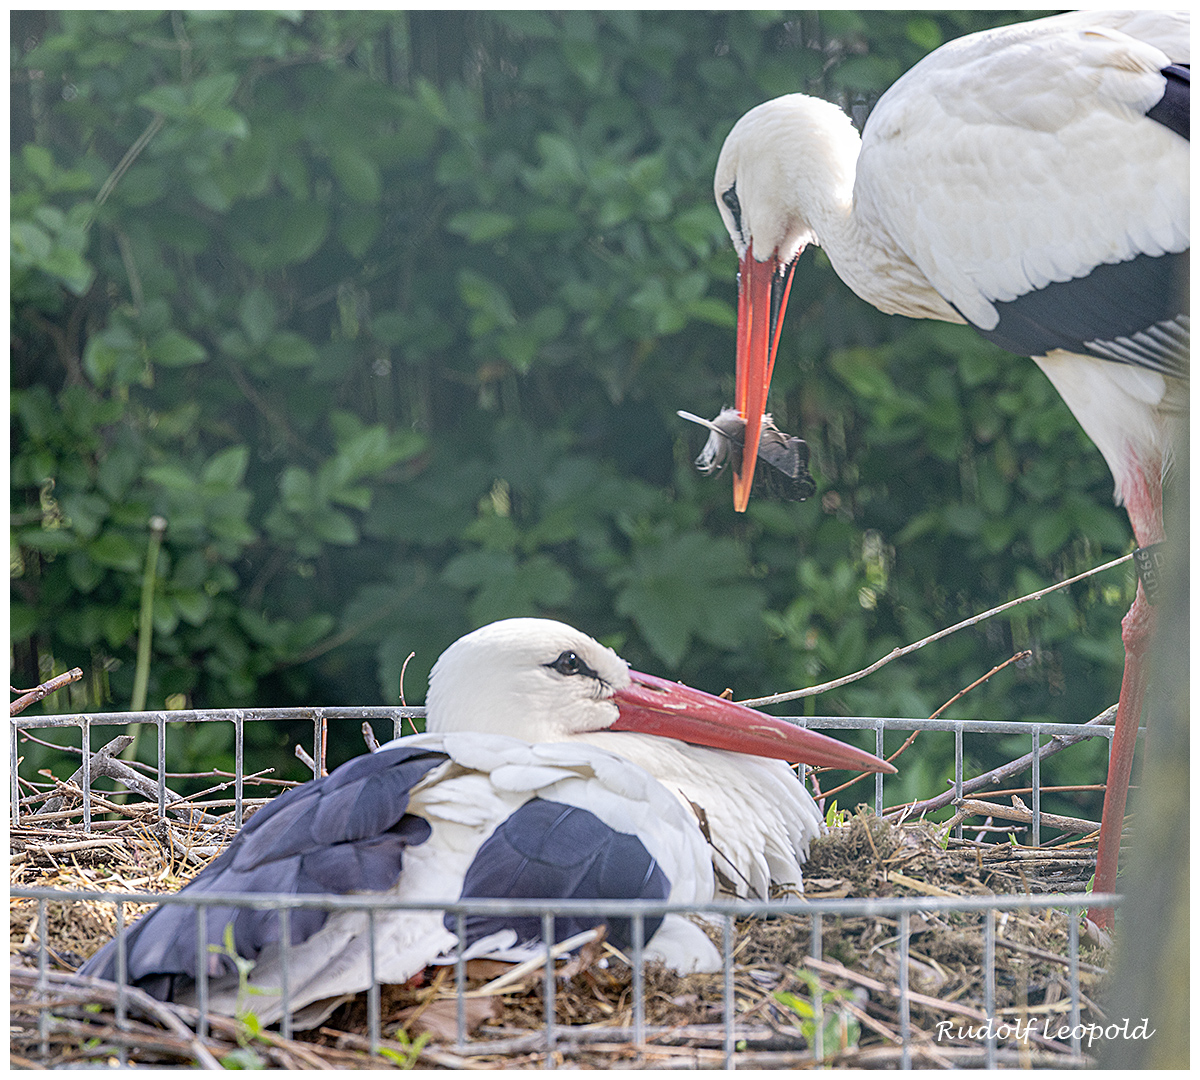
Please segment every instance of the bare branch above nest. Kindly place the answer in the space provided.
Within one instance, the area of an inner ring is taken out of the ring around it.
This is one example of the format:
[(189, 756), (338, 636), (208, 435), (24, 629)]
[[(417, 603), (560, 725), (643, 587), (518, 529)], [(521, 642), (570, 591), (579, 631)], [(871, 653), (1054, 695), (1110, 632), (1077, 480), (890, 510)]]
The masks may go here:
[[(1020, 773), (1031, 767), (1035, 755), (1031, 752), (1010, 762), (964, 782), (961, 794), (965, 796)], [(1037, 750), (1037, 759), (1041, 761), (1086, 738), (1096, 736), (1086, 728), (1111, 723), (1118, 707), (1114, 705), (1080, 726), (1080, 735), (1055, 736)], [(953, 804), (959, 795), (952, 786), (947, 792), (929, 799), (906, 805), (884, 815), (884, 820), (894, 824), (920, 817)]]
[[(998, 818), (1029, 824), (1033, 822), (1033, 812), (1016, 796), (1012, 796), (1013, 806), (970, 799), (955, 799), (953, 804), (959, 813), (942, 827), (952, 828), (968, 817), (979, 816)], [(1082, 819), (1043, 812), (1040, 813), (1040, 824), (1065, 833), (1085, 835), (1099, 830), (1100, 823)]]
[(84, 673), (81, 668), (76, 667), (51, 679), (28, 691), (19, 691), (15, 688), (9, 688), (14, 692), (22, 694), (10, 703), (10, 717), (15, 716), (31, 705), (41, 700), (46, 696), (82, 678)]
[[(65, 783), (82, 789), (86, 772), (92, 779), (103, 777), (114, 779), (129, 789), (157, 802), (159, 791), (158, 785), (144, 777), (116, 757), (134, 741), (132, 736), (122, 735), (112, 740), (90, 757)], [(164, 787), (167, 811), (182, 817), (192, 825), (204, 822), (205, 814), (184, 807), (174, 808), (170, 804), (184, 801), (183, 797)], [(56, 813), (64, 808), (65, 800), (62, 795), (50, 797), (41, 809), (42, 813)]]
[(1055, 584), (971, 617), (906, 646), (897, 648), (871, 665), (859, 671), (819, 685), (759, 698), (742, 700), (741, 704), (753, 707), (784, 702), (812, 696), (841, 687), (873, 673), (894, 660), (910, 654), (931, 643), (958, 631), (974, 625), (1021, 604), (1034, 601), (1086, 578), (1117, 566), (1134, 558), (1131, 553)]

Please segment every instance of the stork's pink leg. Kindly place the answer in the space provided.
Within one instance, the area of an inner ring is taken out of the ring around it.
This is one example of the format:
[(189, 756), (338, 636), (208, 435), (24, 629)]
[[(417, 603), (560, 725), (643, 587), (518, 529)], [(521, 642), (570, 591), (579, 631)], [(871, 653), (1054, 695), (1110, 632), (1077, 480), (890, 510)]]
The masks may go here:
[[(1121, 624), (1126, 656), (1106, 785), (1093, 891), (1097, 893), (1115, 893), (1121, 835), (1138, 729), (1149, 670), (1147, 653), (1153, 637), (1155, 614), (1139, 584), (1135, 602)], [(1092, 908), (1087, 916), (1102, 929), (1111, 929), (1113, 925), (1112, 908)]]
[[(1120, 841), (1137, 735), (1149, 673), (1148, 654), (1153, 637), (1156, 618), (1139, 581), (1134, 603), (1122, 622), (1122, 635), (1126, 656), (1107, 778), (1093, 890), (1097, 893), (1115, 893), (1116, 889)], [(1152, 468), (1138, 472), (1126, 493), (1127, 508), (1139, 547), (1163, 540), (1162, 511), (1161, 467), (1155, 461)], [(1112, 908), (1091, 908), (1087, 915), (1100, 929), (1112, 929), (1114, 921)], [(1156, 477), (1156, 482), (1147, 482), (1147, 472)]]

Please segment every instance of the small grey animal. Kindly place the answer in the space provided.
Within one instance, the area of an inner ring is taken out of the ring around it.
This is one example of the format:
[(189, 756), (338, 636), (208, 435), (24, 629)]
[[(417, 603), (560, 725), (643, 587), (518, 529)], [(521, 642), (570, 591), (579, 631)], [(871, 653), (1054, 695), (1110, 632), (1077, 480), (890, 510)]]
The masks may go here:
[[(809, 450), (804, 439), (781, 432), (774, 423), (770, 414), (764, 414), (758, 451), (759, 461), (771, 467), (760, 474), (756, 471), (755, 485), (765, 487), (767, 494), (790, 501), (802, 501), (813, 495), (816, 489), (815, 481), (808, 470)], [(722, 470), (731, 454), (740, 460), (746, 421), (735, 409), (726, 407), (711, 422), (684, 410), (677, 411), (680, 417), (709, 429), (708, 439), (694, 463), (703, 475), (712, 475)]]

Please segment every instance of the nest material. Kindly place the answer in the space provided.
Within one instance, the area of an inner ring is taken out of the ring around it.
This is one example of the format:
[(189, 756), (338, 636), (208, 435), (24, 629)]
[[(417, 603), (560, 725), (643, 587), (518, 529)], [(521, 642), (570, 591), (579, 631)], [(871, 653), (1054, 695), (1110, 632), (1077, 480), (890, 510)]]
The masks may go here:
[[(116, 1026), (112, 999), (96, 983), (86, 988), (70, 972), (115, 932), (113, 904), (92, 901), (46, 902), (42, 919), (37, 901), (12, 900), (10, 950), (14, 971), (13, 1063), (35, 1067), (111, 1058), (121, 1050), (138, 1064), (248, 1060), (272, 1067), (378, 1068), (382, 1060), (370, 1054), (367, 995), (340, 1008), (322, 1028), (291, 1041), (236, 1020), (212, 1018), (206, 1039), (196, 1039), (189, 1009), (136, 1000), (124, 1030)], [(813, 920), (807, 915), (736, 920), (733, 985), (738, 1066), (786, 1067), (812, 1063), (817, 1040), (812, 1008), (820, 998), (824, 1063), (844, 1067), (895, 1066), (901, 1061), (900, 952), (896, 918), (823, 916), (821, 960), (811, 959)], [(1093, 869), (1095, 851), (947, 841), (928, 823), (893, 826), (863, 811), (813, 844), (805, 873), (808, 897), (955, 896), (1081, 891)], [(632, 975), (620, 954), (601, 941), (559, 962), (554, 1008), (561, 1030), (551, 1053), (582, 1067), (719, 1067), (725, 1062), (724, 975), (681, 976), (651, 964), (644, 975), (645, 1045), (634, 1046)], [(476, 960), (468, 965), (467, 1025), (474, 1041), (467, 1054), (452, 1052), (458, 1021), (452, 968), (431, 969), (426, 979), (381, 990), (382, 1051), (387, 1063), (466, 1068), (542, 1066), (546, 1056), (542, 968), (511, 981), (511, 966)], [(77, 890), (175, 891), (227, 842), (228, 829), (187, 824), (151, 827), (135, 808), (125, 819), (86, 836), (64, 824), (13, 829), (12, 884)], [(984, 1062), (984, 1043), (964, 1032), (985, 1022), (983, 915), (928, 913), (909, 916), (908, 1023), (912, 1064), (973, 1066)], [(997, 914), (994, 1002), (997, 1021), (1035, 1021), (1033, 1038), (1000, 1040), (996, 1060), (1018, 1066), (1079, 1064), (1066, 1044), (1037, 1034), (1068, 1018), (1068, 915), (1059, 909)], [(1103, 1019), (1093, 1000), (1104, 980), (1105, 952), (1083, 941), (1080, 950), (1081, 1022)], [(46, 941), (56, 1020), (42, 1031), (45, 996), (35, 990), (38, 943)]]

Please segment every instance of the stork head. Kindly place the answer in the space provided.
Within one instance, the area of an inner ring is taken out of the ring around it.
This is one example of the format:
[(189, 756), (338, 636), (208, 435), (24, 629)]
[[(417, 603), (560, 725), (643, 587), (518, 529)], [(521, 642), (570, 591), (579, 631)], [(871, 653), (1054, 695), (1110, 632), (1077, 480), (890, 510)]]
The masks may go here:
[(505, 734), (533, 743), (563, 741), (575, 734), (609, 728), (618, 716), (613, 694), (631, 684), (628, 666), (616, 653), (564, 623), (536, 618), (514, 618), (488, 624), (462, 637), (443, 652), (431, 671), (427, 702), (427, 731), (438, 733), (463, 731)]
[(491, 623), (459, 639), (446, 650), (433, 666), (427, 698), (427, 730), (432, 733), (467, 732), (502, 734), (534, 743), (564, 742), (579, 734), (607, 731), (633, 731), (731, 751), (831, 767), (894, 772), (894, 767), (854, 747), (681, 684), (635, 672), (612, 650), (564, 623), (534, 618), (518, 618)]
[(715, 200), (739, 258), (736, 407), (747, 421), (741, 462), (735, 464), (734, 491), (735, 510), (744, 511), (749, 499), (766, 400), (795, 263), (807, 244), (818, 244), (822, 223), (843, 217), (852, 197), (859, 138), (848, 117), (834, 104), (797, 93), (771, 100), (750, 110), (737, 122), (723, 144), (714, 179)]

